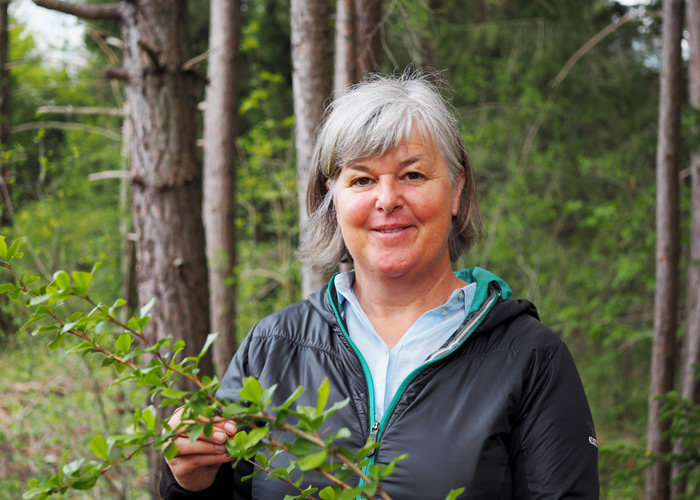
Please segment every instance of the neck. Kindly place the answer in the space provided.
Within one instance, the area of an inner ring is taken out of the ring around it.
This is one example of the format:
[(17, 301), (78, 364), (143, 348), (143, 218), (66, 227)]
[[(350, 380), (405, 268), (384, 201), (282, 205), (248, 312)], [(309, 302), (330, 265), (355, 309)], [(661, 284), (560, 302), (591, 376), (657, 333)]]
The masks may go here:
[(445, 303), (455, 289), (463, 287), (467, 284), (455, 276), (448, 262), (445, 270), (424, 277), (404, 276), (396, 278), (372, 275), (368, 276), (360, 270), (356, 269), (354, 291), (365, 313), (379, 334), (390, 348), (394, 346), (413, 323), (424, 313)]

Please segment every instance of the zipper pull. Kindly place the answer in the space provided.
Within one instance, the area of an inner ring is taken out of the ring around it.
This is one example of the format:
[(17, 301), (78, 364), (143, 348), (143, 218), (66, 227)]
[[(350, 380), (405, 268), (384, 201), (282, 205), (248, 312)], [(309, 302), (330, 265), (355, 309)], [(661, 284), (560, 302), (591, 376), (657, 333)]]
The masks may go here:
[[(380, 425), (379, 421), (375, 421), (371, 429), (369, 438), (370, 437), (376, 444)], [(367, 456), (370, 457), (374, 455), (375, 454), (376, 448), (371, 450)]]

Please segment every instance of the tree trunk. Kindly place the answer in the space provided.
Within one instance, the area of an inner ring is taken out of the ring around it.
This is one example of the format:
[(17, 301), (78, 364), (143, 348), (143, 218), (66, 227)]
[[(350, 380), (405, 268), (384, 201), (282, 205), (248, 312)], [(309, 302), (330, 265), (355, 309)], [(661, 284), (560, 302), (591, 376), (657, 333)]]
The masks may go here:
[[(669, 427), (667, 422), (660, 421), (660, 402), (652, 398), (666, 393), (673, 388), (676, 328), (677, 328), (679, 247), (679, 188), (680, 112), (682, 78), (681, 53), (682, 16), (683, 0), (666, 0), (663, 5), (662, 61), (660, 85), (659, 123), (657, 154), (656, 279), (651, 383), (648, 419), (648, 450), (655, 454), (668, 453), (671, 449), (671, 441), (662, 437)], [(666, 463), (657, 463), (647, 471), (645, 497), (649, 500), (667, 500), (670, 493), (670, 465)]]
[(357, 68), (357, 75), (360, 79), (369, 72), (374, 72), (378, 71), (380, 67), (381, 45), (380, 33), (381, 11), (381, 0), (355, 0), (356, 40)]
[(236, 331), (235, 288), (233, 279), (236, 251), (235, 222), (236, 199), (235, 194), (235, 148), (237, 113), (237, 82), (241, 18), (240, 11), (240, 0), (211, 0), (208, 79), (204, 117), (204, 199), (203, 209), (209, 277), (210, 297), (210, 318), (212, 330), (220, 333), (213, 353), (217, 374), (222, 376), (236, 349)]
[(369, 72), (375, 72), (379, 70), (381, 55), (380, 25), (381, 19), (381, 0), (338, 0), (336, 18), (335, 53), (334, 86), (336, 94), (341, 93), (348, 85), (359, 82)]
[[(691, 196), (691, 220), (689, 240), (689, 252), (690, 258), (687, 275), (685, 317), (685, 331), (680, 370), (680, 391), (681, 396), (700, 404), (700, 383), (696, 377), (694, 368), (700, 361), (700, 152), (696, 150), (690, 155)], [(687, 0), (686, 20), (690, 50), (688, 69), (689, 100), (696, 113), (700, 111), (700, 0)], [(686, 489), (686, 478), (678, 478), (674, 483), (672, 494), (674, 499), (684, 494)], [(677, 454), (685, 451), (680, 441), (673, 448)], [(676, 478), (681, 471), (675, 464), (671, 475)]]
[[(299, 210), (299, 225), (303, 232), (308, 217), (306, 205), (306, 196), (316, 129), (320, 123), (324, 109), (324, 102), (331, 94), (331, 64), (328, 4), (325, 0), (291, 0), (291, 36), (292, 48), (294, 109), (296, 122), (297, 175)], [(308, 264), (302, 264), (302, 293), (305, 298), (324, 283), (327, 277), (319, 270)]]
[(3, 207), (0, 216), (0, 225), (7, 226), (12, 225), (13, 219), (13, 209), (10, 194), (10, 183), (11, 171), (9, 159), (3, 154), (11, 148), (10, 139), (10, 77), (8, 68), (9, 56), (8, 13), (9, 0), (0, 0), (0, 161), (2, 165), (0, 173), (0, 197), (3, 201)]
[(337, 4), (335, 34), (334, 80), (334, 89), (336, 96), (344, 91), (349, 85), (358, 81), (357, 73), (355, 35), (355, 17), (354, 0), (338, 0)]
[[(129, 160), (132, 176), (132, 204), (133, 224), (137, 237), (137, 264), (138, 294), (141, 301), (156, 300), (146, 334), (155, 341), (171, 334), (175, 340), (186, 340), (183, 356), (194, 356), (199, 353), (209, 333), (209, 298), (202, 212), (202, 176), (196, 148), (196, 111), (194, 74), (182, 68), (188, 59), (186, 17), (186, 2), (179, 0), (127, 0), (99, 5), (92, 5), (55, 0), (34, 0), (35, 4), (88, 19), (110, 19), (120, 22), (123, 42), (123, 70), (116, 72), (124, 80), (128, 106)], [(160, 454), (154, 450), (149, 456), (152, 498), (159, 498)], [(200, 375), (214, 375), (211, 351), (200, 360)], [(171, 410), (159, 408), (159, 418)]]

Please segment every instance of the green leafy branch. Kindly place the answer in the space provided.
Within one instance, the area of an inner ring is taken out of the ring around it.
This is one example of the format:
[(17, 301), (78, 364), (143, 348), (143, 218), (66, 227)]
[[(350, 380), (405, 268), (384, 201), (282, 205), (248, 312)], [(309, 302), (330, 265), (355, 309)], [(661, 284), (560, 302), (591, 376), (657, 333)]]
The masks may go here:
[[(248, 478), (262, 473), (286, 482), (299, 490), (299, 495), (287, 498), (307, 499), (316, 494), (323, 500), (348, 500), (356, 498), (391, 500), (380, 484), (406, 456), (398, 457), (388, 464), (371, 464), (367, 456), (380, 445), (370, 438), (364, 447), (353, 453), (335, 443), (350, 436), (350, 430), (343, 428), (323, 437), (322, 429), (329, 417), (347, 405), (347, 400), (328, 406), (330, 387), (326, 379), (317, 390), (317, 405), (311, 406), (293, 405), (304, 389), (299, 387), (282, 405), (271, 407), (271, 397), (276, 387), (263, 388), (258, 380), (252, 377), (244, 379), (239, 402), (233, 403), (214, 397), (220, 383), (216, 377), (199, 376), (198, 364), (217, 336), (209, 335), (199, 355), (179, 359), (185, 345), (181, 339), (173, 343), (171, 335), (152, 343), (144, 331), (150, 320), (148, 313), (154, 304), (153, 300), (124, 323), (117, 318), (118, 309), (127, 303), (120, 298), (110, 306), (94, 301), (87, 292), (98, 265), (90, 272), (56, 272), (48, 285), (36, 285), (40, 278), (29, 274), (19, 275), (12, 262), (22, 257), (19, 238), (7, 247), (4, 236), (0, 236), (0, 266), (12, 273), (13, 281), (0, 284), (0, 292), (30, 309), (30, 318), (20, 329), (34, 328), (32, 334), (53, 336), (47, 347), (53, 351), (62, 346), (66, 337), (75, 337), (79, 342), (67, 349), (66, 353), (97, 354), (103, 356), (102, 366), (114, 366), (117, 376), (112, 385), (133, 381), (146, 389), (150, 398), (162, 407), (183, 406), (180, 424), (171, 428), (166, 420), (160, 419), (154, 405), (135, 409), (132, 423), (123, 434), (105, 437), (96, 434), (90, 442), (90, 448), (98, 460), (67, 461), (69, 452), (65, 452), (58, 472), (46, 480), (32, 479), (23, 498), (41, 500), (70, 489), (91, 489), (101, 476), (119, 464), (137, 457), (147, 448), (161, 449), (168, 460), (177, 454), (176, 438), (187, 435), (192, 442), (203, 434), (211, 438), (215, 421), (231, 420), (241, 429), (224, 443), (232, 459), (237, 463), (242, 459), (254, 465), (254, 471)], [(304, 476), (311, 471), (316, 471), (333, 485), (322, 489), (304, 485)], [(66, 320), (63, 304), (72, 299), (77, 299), (90, 306), (89, 312), (72, 312)], [(274, 462), (282, 451), (294, 456), (287, 467), (275, 467)], [(354, 487), (347, 483), (354, 476), (361, 478), (360, 485)], [(193, 391), (180, 389), (183, 381), (188, 381)], [(463, 490), (451, 492), (449, 500), (456, 498)]]

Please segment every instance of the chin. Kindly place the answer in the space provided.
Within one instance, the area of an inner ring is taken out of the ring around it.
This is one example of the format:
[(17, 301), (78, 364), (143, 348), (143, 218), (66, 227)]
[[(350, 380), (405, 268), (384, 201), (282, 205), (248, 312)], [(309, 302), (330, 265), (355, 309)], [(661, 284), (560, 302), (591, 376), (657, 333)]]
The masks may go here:
[(392, 264), (390, 263), (384, 262), (374, 267), (375, 271), (380, 274), (387, 277), (396, 278), (404, 276), (412, 270), (414, 266), (406, 263), (396, 263)]

